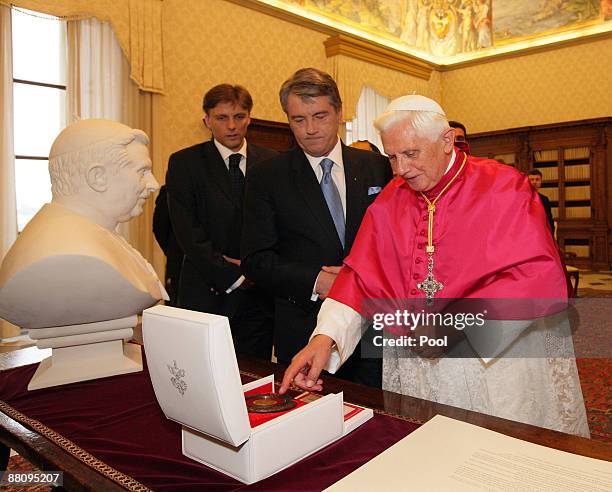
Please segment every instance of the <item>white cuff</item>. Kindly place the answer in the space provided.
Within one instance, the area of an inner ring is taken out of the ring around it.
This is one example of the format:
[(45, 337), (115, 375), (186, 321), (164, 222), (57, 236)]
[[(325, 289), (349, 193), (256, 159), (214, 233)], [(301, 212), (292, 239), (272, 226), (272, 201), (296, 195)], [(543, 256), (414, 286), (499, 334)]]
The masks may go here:
[(341, 358), (336, 345), (335, 344), (330, 355), (330, 357), (324, 369), (331, 374), (335, 374), (339, 369), (342, 364)]
[(316, 302), (319, 298), (319, 296), (317, 292), (316, 291), (316, 287), (319, 276), (321, 273), (321, 271), (320, 271), (315, 280), (315, 282), (313, 286), (312, 293), (310, 300), (314, 302)]
[(320, 334), (326, 335), (334, 340), (335, 346), (332, 350), (330, 357), (325, 369), (331, 373), (335, 373), (354, 351), (361, 338), (362, 332), (362, 327), (367, 324), (367, 320), (352, 308), (333, 299), (327, 297), (322, 305), (317, 318), (317, 324), (310, 338)]
[(239, 287), (241, 286), (245, 279), (246, 278), (242, 275), (224, 292), (227, 294), (229, 294)]

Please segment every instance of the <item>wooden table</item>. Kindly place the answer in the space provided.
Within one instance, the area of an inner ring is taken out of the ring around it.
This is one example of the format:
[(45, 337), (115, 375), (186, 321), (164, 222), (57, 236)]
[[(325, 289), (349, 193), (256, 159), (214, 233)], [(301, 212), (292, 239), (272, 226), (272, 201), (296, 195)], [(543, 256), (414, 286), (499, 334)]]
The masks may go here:
[[(437, 414), (443, 415), (503, 433), (523, 440), (574, 453), (605, 460), (612, 461), (612, 445), (565, 434), (457, 408), (363, 386), (329, 377), (325, 381), (325, 391), (330, 392), (343, 391), (345, 400), (369, 407), (389, 414), (406, 416), (425, 422)], [(124, 489), (85, 465), (59, 447), (0, 412), (0, 442), (12, 449), (41, 469), (46, 471), (59, 470), (64, 471), (64, 487), (69, 490), (94, 490), (115, 491)], [(37, 362), (50, 354), (50, 350), (40, 350), (35, 347), (0, 354), (0, 371)], [(259, 376), (263, 376), (274, 373), (277, 381), (281, 380), (284, 368), (283, 366), (247, 358), (238, 358), (241, 370)]]

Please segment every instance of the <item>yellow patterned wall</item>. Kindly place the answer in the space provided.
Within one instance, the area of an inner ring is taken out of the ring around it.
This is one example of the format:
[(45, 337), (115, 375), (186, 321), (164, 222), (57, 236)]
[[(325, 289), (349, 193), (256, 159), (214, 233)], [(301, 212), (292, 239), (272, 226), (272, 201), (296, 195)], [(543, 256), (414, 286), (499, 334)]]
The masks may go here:
[[(169, 154), (181, 148), (198, 142), (208, 137), (201, 121), (201, 102), (204, 92), (215, 84), (226, 82), (243, 84), (248, 88), (254, 99), (253, 117), (276, 121), (287, 121), (278, 102), (278, 90), (283, 81), (298, 68), (312, 66), (331, 72), (332, 63), (326, 58), (324, 45), (327, 35), (224, 0), (164, 0), (162, 13), (166, 96), (155, 96), (156, 137), (161, 140), (158, 156), (164, 163), (164, 170)], [(346, 59), (344, 65), (353, 68), (355, 82), (376, 83), (381, 93), (392, 96), (417, 90), (438, 99), (441, 94), (440, 75), (434, 72), (430, 80), (426, 81), (399, 72), (356, 60)]]
[(585, 43), (478, 65), (442, 73), (442, 103), (450, 119), (457, 119), (466, 124), (470, 133), (607, 116), (612, 115), (612, 37)]
[(433, 71), (428, 81), (362, 61), (340, 56), (342, 63), (336, 65), (326, 58), (323, 43), (328, 35), (224, 0), (164, 0), (162, 11), (166, 96), (154, 96), (158, 145), (156, 154), (163, 169), (170, 153), (209, 137), (201, 122), (201, 99), (204, 92), (217, 83), (228, 82), (244, 84), (251, 92), (255, 102), (253, 117), (285, 122), (277, 97), (278, 86), (295, 70), (304, 66), (314, 66), (332, 72), (340, 67), (345, 81), (340, 83), (341, 91), (348, 93), (361, 85), (370, 85), (388, 98), (415, 91), (440, 101), (451, 119), (463, 120), (471, 133), (612, 115), (612, 37), (575, 45), (442, 72)]
[(303, 66), (313, 66), (325, 69), (326, 63), (323, 41), (327, 38), (324, 34), (296, 26), (222, 0), (165, 0), (163, 8), (164, 54), (165, 66), (166, 96), (156, 97), (159, 103), (157, 114), (161, 127), (163, 158), (181, 148), (201, 141), (208, 136), (203, 126), (201, 105), (203, 94), (214, 85), (225, 82), (241, 84), (248, 88), (254, 99), (253, 117), (283, 122), (283, 114), (278, 102), (278, 89), (289, 74)]

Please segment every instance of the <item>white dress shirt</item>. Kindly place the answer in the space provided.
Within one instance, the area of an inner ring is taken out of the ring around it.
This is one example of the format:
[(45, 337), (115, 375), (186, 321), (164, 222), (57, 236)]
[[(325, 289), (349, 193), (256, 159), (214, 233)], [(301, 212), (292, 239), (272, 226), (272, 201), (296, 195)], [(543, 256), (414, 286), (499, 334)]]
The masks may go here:
[(246, 139), (243, 139), (243, 143), (241, 147), (238, 151), (231, 150), (220, 143), (217, 140), (213, 139), (213, 141), (223, 160), (228, 170), (229, 170), (229, 157), (234, 154), (241, 154), (242, 157), (239, 166), (244, 176), (246, 176), (246, 168), (247, 148), (247, 144)]

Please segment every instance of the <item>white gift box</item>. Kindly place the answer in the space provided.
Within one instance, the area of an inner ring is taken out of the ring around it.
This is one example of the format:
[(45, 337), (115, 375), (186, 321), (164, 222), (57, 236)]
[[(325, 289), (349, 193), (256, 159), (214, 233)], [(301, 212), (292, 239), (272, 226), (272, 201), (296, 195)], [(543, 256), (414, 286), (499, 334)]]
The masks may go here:
[(242, 385), (228, 321), (225, 317), (165, 306), (156, 306), (143, 311), (143, 338), (148, 367), (156, 397), (166, 417), (181, 424), (183, 454), (193, 459), (247, 484), (254, 483), (286, 468), (354, 430), (373, 416), (373, 410), (343, 403), (343, 393), (327, 395), (282, 414), (264, 423), (251, 427), (245, 400), (245, 392), (269, 393), (274, 391), (274, 377), (270, 376)]

